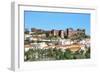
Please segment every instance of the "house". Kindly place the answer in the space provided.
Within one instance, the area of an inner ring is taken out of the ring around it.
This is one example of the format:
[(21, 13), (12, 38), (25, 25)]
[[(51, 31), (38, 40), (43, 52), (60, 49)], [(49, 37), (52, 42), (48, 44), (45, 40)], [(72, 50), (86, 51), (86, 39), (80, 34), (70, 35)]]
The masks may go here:
[(30, 37), (29, 40), (32, 41), (37, 41), (38, 39), (36, 37), (32, 38), (34, 37)]
[(85, 45), (87, 48), (90, 47), (90, 39), (84, 39), (80, 41), (80, 44)]
[(25, 34), (25, 40), (29, 40), (29, 38), (33, 35), (28, 34)]
[(34, 49), (42, 49), (46, 46), (48, 45), (44, 42), (40, 42), (42, 43), (31, 43), (31, 45), (32, 45)]
[(74, 44), (72, 43), (74, 42), (69, 39), (65, 40), (67, 39), (60, 39), (58, 42), (59, 45), (69, 45)]

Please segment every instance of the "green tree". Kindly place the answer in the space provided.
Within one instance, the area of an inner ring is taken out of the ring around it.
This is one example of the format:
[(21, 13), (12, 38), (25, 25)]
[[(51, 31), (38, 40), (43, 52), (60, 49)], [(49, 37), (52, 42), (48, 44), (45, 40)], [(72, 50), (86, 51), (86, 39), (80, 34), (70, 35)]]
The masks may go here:
[(66, 49), (64, 53), (64, 58), (67, 59), (73, 59), (73, 55), (71, 51), (68, 49)]

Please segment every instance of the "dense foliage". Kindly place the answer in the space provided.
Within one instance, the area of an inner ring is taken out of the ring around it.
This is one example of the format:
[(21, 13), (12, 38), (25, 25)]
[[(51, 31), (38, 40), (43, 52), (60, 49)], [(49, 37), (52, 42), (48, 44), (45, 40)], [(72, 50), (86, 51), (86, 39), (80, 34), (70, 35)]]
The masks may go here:
[(90, 48), (87, 48), (86, 51), (81, 50), (74, 52), (72, 52), (68, 49), (64, 50), (60, 49), (53, 48), (55, 49), (50, 48), (48, 49), (30, 49), (26, 52), (24, 54), (24, 58), (25, 56), (24, 60), (27, 61), (41, 61), (54, 60), (65, 60), (78, 59), (86, 59), (90, 58)]

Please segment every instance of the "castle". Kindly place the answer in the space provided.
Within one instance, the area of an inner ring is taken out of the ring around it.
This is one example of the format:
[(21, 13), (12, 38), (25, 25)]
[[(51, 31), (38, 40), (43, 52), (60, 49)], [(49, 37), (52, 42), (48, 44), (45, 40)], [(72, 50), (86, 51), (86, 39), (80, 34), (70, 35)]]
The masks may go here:
[(72, 37), (77, 34), (81, 34), (85, 35), (85, 29), (79, 29), (75, 30), (72, 28), (68, 28), (65, 30), (55, 30), (55, 29), (47, 31), (47, 30), (38, 29), (34, 28), (31, 28), (31, 32), (40, 33), (44, 32), (48, 33), (48, 36), (46, 37), (51, 36), (57, 36), (61, 38), (63, 38), (68, 37), (68, 38)]

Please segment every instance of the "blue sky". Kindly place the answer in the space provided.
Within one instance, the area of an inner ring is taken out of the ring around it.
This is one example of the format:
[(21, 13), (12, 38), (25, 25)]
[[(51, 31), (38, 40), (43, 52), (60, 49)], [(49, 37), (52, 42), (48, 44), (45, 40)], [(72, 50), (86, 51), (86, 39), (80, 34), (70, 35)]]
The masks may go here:
[(90, 32), (90, 14), (75, 13), (68, 13), (54, 12), (45, 12), (31, 11), (24, 11), (24, 17), (25, 15), (24, 20), (25, 28), (28, 28), (30, 30), (33, 26), (33, 28), (37, 28), (47, 30), (57, 29), (58, 30), (65, 30), (67, 28), (72, 28), (76, 30), (77, 28), (84, 29), (86, 30), (86, 34), (88, 34), (89, 36)]

